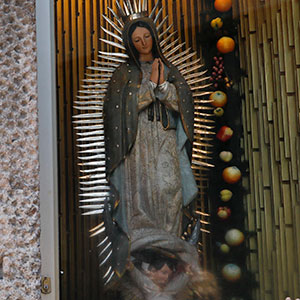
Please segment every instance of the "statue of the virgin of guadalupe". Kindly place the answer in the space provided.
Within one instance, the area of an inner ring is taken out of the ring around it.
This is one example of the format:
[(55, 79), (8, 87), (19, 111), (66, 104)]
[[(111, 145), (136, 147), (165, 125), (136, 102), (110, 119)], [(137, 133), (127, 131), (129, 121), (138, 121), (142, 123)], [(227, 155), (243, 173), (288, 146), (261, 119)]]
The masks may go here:
[[(104, 126), (104, 138), (90, 153), (102, 153), (101, 146), (105, 148), (105, 169), (106, 191), (87, 196), (98, 197), (82, 201), (96, 202), (99, 197), (100, 206), (90, 206), (103, 215), (104, 222), (92, 230), (92, 236), (101, 233), (107, 235), (98, 243), (102, 248), (101, 254), (106, 255), (101, 265), (110, 262), (108, 270), (104, 275), (107, 283), (115, 273), (121, 278), (121, 289), (125, 299), (203, 299), (194, 297), (197, 293), (196, 286), (202, 275), (195, 246), (181, 239), (182, 230), (183, 208), (189, 205), (197, 195), (197, 187), (191, 167), (191, 153), (194, 129), (194, 101), (190, 87), (180, 72), (163, 54), (155, 24), (145, 10), (145, 4), (127, 1), (123, 3), (125, 10), (116, 2), (123, 21), (121, 29), (110, 21), (109, 22), (120, 35), (127, 54), (110, 57), (107, 52), (101, 55), (118, 63), (111, 75), (97, 81), (106, 85), (105, 93), (99, 92), (98, 98), (103, 100), (103, 113), (90, 114), (92, 118), (102, 115), (103, 125), (92, 124), (95, 129)], [(82, 114), (79, 118), (86, 119), (89, 114)], [(95, 178), (99, 180), (100, 176), (92, 175), (89, 179)], [(115, 47), (117, 43), (106, 41)], [(196, 292), (185, 292), (193, 288)], [(101, 71), (110, 70), (102, 67)]]
[(115, 219), (131, 240), (136, 232), (142, 229), (159, 229), (178, 236), (182, 233), (181, 223), (182, 213), (182, 207), (187, 205), (197, 196), (197, 187), (192, 173), (190, 160), (187, 153), (187, 148), (191, 150), (191, 144), (193, 140), (193, 101), (190, 89), (184, 79), (176, 68), (164, 58), (159, 46), (156, 30), (153, 22), (150, 18), (138, 17), (125, 24), (123, 31), (123, 39), (129, 58), (114, 73), (109, 84), (106, 97), (104, 101), (104, 121), (107, 162), (107, 177), (113, 189), (112, 195), (116, 204)]

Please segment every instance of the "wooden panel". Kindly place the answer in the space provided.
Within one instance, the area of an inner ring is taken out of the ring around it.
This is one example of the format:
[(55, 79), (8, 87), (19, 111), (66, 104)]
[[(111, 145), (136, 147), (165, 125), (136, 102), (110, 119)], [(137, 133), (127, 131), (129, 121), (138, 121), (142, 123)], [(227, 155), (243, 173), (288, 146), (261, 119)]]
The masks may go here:
[(248, 157), (249, 169), (248, 185), (251, 192), (245, 199), (247, 203), (247, 225), (254, 219), (257, 235), (256, 241), (258, 252), (257, 261), (249, 254), (248, 264), (255, 274), (259, 265), (259, 273), (257, 277), (260, 285), (253, 293), (253, 299), (285, 299), (288, 295), (293, 299), (300, 296), (299, 267), (300, 258), (299, 245), (300, 236), (299, 229), (299, 208), (300, 182), (299, 178), (300, 160), (300, 135), (299, 131), (300, 91), (300, 63), (299, 22), (300, 6), (299, 1), (289, 0), (285, 1), (277, 0), (263, 1), (239, 0), (240, 16), (239, 39), (240, 43), (239, 48), (246, 53), (240, 55), (241, 65), (249, 76), (242, 78), (241, 90), (246, 99), (243, 108), (243, 118), (244, 133), (243, 146), (246, 152), (244, 158)]

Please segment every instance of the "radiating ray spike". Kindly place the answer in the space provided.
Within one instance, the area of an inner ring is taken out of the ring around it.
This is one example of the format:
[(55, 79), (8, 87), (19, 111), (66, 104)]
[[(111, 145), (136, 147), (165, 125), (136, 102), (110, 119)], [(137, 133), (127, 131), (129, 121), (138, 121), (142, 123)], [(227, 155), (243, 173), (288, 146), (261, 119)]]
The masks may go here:
[(82, 176), (79, 177), (80, 180), (86, 180), (95, 179), (102, 178), (106, 178), (105, 174), (104, 173), (102, 174), (86, 175)]
[(78, 126), (74, 127), (74, 129), (79, 130), (94, 130), (103, 129), (104, 127), (104, 125), (102, 124), (98, 125), (94, 125), (86, 126)]
[(107, 199), (106, 197), (97, 197), (95, 198), (91, 198), (87, 199), (79, 200), (79, 202), (85, 203), (94, 202), (98, 202), (103, 203), (108, 200)]
[(81, 160), (85, 160), (100, 159), (105, 159), (105, 154), (98, 154), (96, 155), (92, 155), (91, 157), (91, 155), (84, 157), (77, 157)]
[(172, 48), (178, 43), (179, 39), (178, 38), (176, 39), (172, 42), (170, 43), (162, 49), (163, 54), (164, 53), (168, 51), (168, 49)]
[[(80, 184), (83, 185), (87, 185), (102, 184), (107, 184), (107, 181), (104, 177), (103, 179), (90, 181), (82, 182), (81, 180)], [(109, 190), (109, 186), (105, 186), (106, 191), (108, 188)]]
[[(207, 95), (209, 95), (213, 92), (208, 91), (204, 91), (206, 92), (194, 93), (193, 92), (193, 97), (201, 97)], [(213, 101), (211, 100), (204, 100), (198, 99), (200, 100), (195, 99), (194, 102), (197, 103), (210, 103)]]
[(206, 217), (210, 217), (210, 214), (202, 212), (203, 211), (197, 210), (196, 209), (195, 213)]
[(185, 50), (178, 54), (173, 56), (174, 57), (169, 58), (169, 61), (172, 62), (173, 62), (177, 59), (182, 56), (184, 56), (190, 52), (191, 48), (189, 48)]
[[(97, 191), (102, 192), (106, 191), (108, 192), (110, 191), (110, 187), (107, 184), (107, 182), (103, 182), (103, 183), (100, 184), (102, 185), (98, 185), (94, 187), (85, 188), (81, 188), (79, 189), (83, 191), (81, 192), (90, 192), (95, 191), (95, 192)], [(81, 187), (82, 186), (82, 182), (80, 182)]]
[(213, 147), (213, 145), (211, 144), (200, 142), (195, 141), (194, 140), (193, 145), (198, 146), (200, 146), (203, 147), (201, 146), (206, 147)]
[[(196, 122), (212, 123), (214, 123), (216, 122), (212, 119), (208, 119), (200, 118), (195, 117), (194, 120)], [(211, 116), (213, 116), (212, 114)]]
[[(106, 90), (108, 86), (107, 84), (91, 84), (91, 83), (87, 85), (81, 85), (82, 88), (87, 89), (91, 89), (95, 90), (95, 89), (99, 90), (99, 89), (103, 91), (107, 91)], [(80, 101), (79, 103), (81, 103)]]
[(104, 226), (104, 222), (101, 222), (101, 223), (94, 227), (89, 230), (90, 233), (95, 231), (100, 228)]
[(209, 225), (211, 223), (203, 220), (199, 220), (200, 222), (201, 223), (207, 225)]
[(214, 167), (214, 165), (203, 161), (192, 160), (192, 163), (196, 165), (207, 167)]
[(127, 16), (130, 15), (129, 9), (128, 8), (125, 2), (125, 0), (123, 2), (123, 6), (125, 11), (125, 15)]
[(138, 13), (139, 12), (136, 0), (133, 0), (133, 3), (134, 13)]
[(124, 50), (126, 50), (126, 48), (122, 45), (118, 43), (111, 41), (101, 38), (98, 40), (100, 40), (107, 44), (118, 48)]
[[(152, 20), (155, 14), (155, 12), (158, 6), (161, 1), (162, 0), (157, 0), (157, 1), (152, 10), (149, 16), (149, 18), (152, 18)], [(147, 3), (147, 0), (143, 0), (143, 9), (144, 11), (148, 9), (145, 7), (144, 6), (146, 1)]]
[(106, 168), (104, 167), (100, 167), (102, 168), (98, 168), (86, 170), (81, 170), (79, 171), (86, 174), (88, 173), (101, 172), (105, 172), (106, 170)]
[[(122, 30), (111, 20), (104, 15), (102, 15), (105, 20), (121, 35), (122, 35)], [(102, 25), (101, 28), (103, 29)]]
[(97, 99), (95, 100), (91, 99), (93, 100), (89, 99), (87, 102), (86, 100), (77, 98), (77, 101), (74, 101), (74, 104), (80, 105), (84, 106), (82, 105), (90, 105), (103, 106), (104, 103), (103, 98)]
[(104, 140), (104, 136), (96, 136), (98, 137), (94, 137), (78, 138), (77, 141), (80, 142), (85, 142), (96, 141), (100, 141)]
[(172, 40), (172, 36), (173, 38), (177, 33), (177, 31), (175, 31), (172, 33), (165, 39), (160, 42), (160, 46), (163, 47), (171, 38)]
[(89, 106), (73, 106), (74, 109), (81, 110), (89, 110), (102, 111), (103, 109), (103, 107), (101, 107), (91, 106), (89, 109)]
[[(107, 91), (106, 89), (100, 88), (92, 89), (92, 87), (77, 91), (81, 93), (81, 95), (79, 95), (78, 94), (77, 100), (79, 100), (79, 103), (86, 102), (88, 102), (83, 100), (86, 99), (81, 97), (89, 97), (89, 99), (93, 99), (93, 96), (96, 96), (97, 98), (98, 99), (102, 99), (105, 95)], [(83, 96), (82, 94), (86, 94), (86, 96)], [(103, 102), (102, 100), (101, 105), (102, 107)], [(101, 101), (100, 100), (96, 100), (99, 101)]]
[(91, 94), (93, 95), (82, 96), (78, 96), (77, 94), (76, 98), (81, 99), (103, 99), (105, 95), (103, 94), (96, 94), (98, 95)]
[[(193, 71), (202, 67), (204, 66), (202, 65), (197, 65), (198, 61), (199, 63), (201, 59), (197, 59), (195, 60), (194, 60), (190, 62), (188, 62), (179, 66), (178, 67), (179, 70), (182, 70), (180, 74), (184, 74), (183, 75), (187, 73), (189, 73)], [(183, 70), (181, 69), (187, 68), (185, 69), (187, 70)]]
[[(84, 185), (89, 185), (87, 186), (93, 185), (97, 185), (92, 188), (95, 188), (95, 191), (108, 192), (110, 191), (110, 188), (106, 179), (104, 178), (100, 180), (97, 180), (86, 182), (83, 181), (79, 182), (81, 186)], [(81, 188), (83, 192), (88, 191), (92, 191), (92, 189), (88, 188)]]
[[(110, 189), (108, 183), (108, 182), (104, 173), (102, 174), (96, 174), (98, 175), (102, 175), (96, 178), (90, 178), (86, 176), (81, 176), (80, 178), (80, 182), (78, 182), (82, 185), (90, 185), (98, 183), (102, 186), (105, 191), (106, 189), (106, 191)], [(83, 178), (84, 177), (86, 178)]]
[(103, 279), (104, 279), (108, 276), (112, 269), (112, 267), (110, 266), (105, 274), (104, 273)]
[(198, 141), (208, 141), (206, 142), (211, 141), (214, 139), (212, 138), (210, 138), (206, 136), (204, 136), (198, 135), (200, 136), (196, 136), (195, 139)]
[(83, 166), (105, 166), (105, 161), (93, 161), (91, 162), (86, 162), (78, 163), (78, 165)]
[(101, 201), (97, 198), (93, 199), (89, 199), (83, 200), (78, 201), (81, 203), (96, 203), (103, 202), (103, 204), (106, 198), (102, 198), (105, 199)]
[[(107, 90), (108, 89), (104, 88), (101, 87), (93, 89), (91, 84), (90, 86), (89, 84), (89, 86), (83, 89), (84, 90), (79, 90), (78, 92), (82, 94), (87, 94), (91, 96), (93, 94), (95, 94), (95, 96), (104, 96), (106, 94)], [(79, 99), (81, 99), (80, 96), (76, 97)]]
[(100, 119), (86, 120), (76, 120), (72, 121), (72, 123), (77, 124), (90, 124), (99, 123), (103, 123), (103, 119), (98, 118)]
[(170, 26), (169, 24), (169, 27), (166, 27), (168, 28), (159, 35), (159, 40), (161, 40), (165, 34), (166, 34), (170, 31), (173, 26), (173, 22)]
[(124, 53), (113, 52), (109, 52), (99, 51), (98, 53), (103, 55), (110, 56), (114, 56), (119, 57), (126, 58), (130, 57), (126, 54)]
[[(198, 72), (190, 74), (184, 76), (184, 79), (187, 81), (192, 80), (196, 80), (193, 78), (203, 78), (203, 77), (207, 72), (207, 70), (200, 72)], [(209, 78), (208, 76), (204, 78)]]
[(180, 49), (186, 44), (184, 43), (186, 42), (182, 43), (178, 45), (171, 50), (165, 54), (166, 59), (167, 58), (174, 53)]
[(156, 24), (162, 13), (163, 9), (162, 7), (161, 7), (158, 12), (156, 16), (155, 17), (154, 22), (153, 20), (154, 24)]
[[(196, 55), (196, 52), (191, 52), (193, 53), (188, 54), (190, 50), (191, 49), (187, 49), (187, 50), (182, 52), (181, 55), (177, 55), (176, 60), (171, 59), (173, 60), (172, 61), (174, 65), (178, 65), (182, 63), (184, 61), (188, 60), (195, 55)], [(182, 54), (184, 52), (186, 53)], [(187, 54), (189, 55), (186, 55)]]
[(101, 246), (108, 240), (108, 236), (107, 236), (96, 246), (99, 247)]
[(78, 119), (83, 118), (99, 118), (103, 116), (103, 114), (101, 113), (89, 113), (87, 114), (83, 114), (75, 115), (72, 117)]
[(99, 142), (95, 143), (83, 144), (78, 144), (77, 146), (82, 148), (95, 147), (104, 146), (104, 142)]
[(213, 114), (201, 112), (196, 115), (199, 115), (203, 117), (213, 118), (215, 115)]
[[(93, 237), (99, 234), (104, 232), (105, 231), (105, 227), (103, 225), (103, 227), (97, 230), (97, 231), (90, 235), (90, 237)], [(89, 213), (90, 212), (82, 214), (83, 215), (85, 215)]]
[(97, 205), (93, 204), (95, 205), (83, 205), (79, 206), (79, 208), (84, 209), (100, 209), (104, 208), (104, 204), (99, 204)]
[(112, 77), (112, 74), (103, 73), (99, 74), (101, 73), (94, 73), (96, 74), (90, 73), (85, 73), (85, 76), (92, 78), (97, 78), (101, 77), (101, 78), (105, 77), (109, 78)]
[[(204, 106), (199, 105), (195, 106), (195, 115), (201, 115), (202, 111), (205, 110), (209, 110), (211, 111), (215, 109), (215, 107), (211, 106)], [(200, 112), (196, 111), (198, 110), (203, 110)], [(194, 102), (196, 101), (198, 100), (194, 100)], [(200, 99), (199, 101), (201, 101)]]
[(202, 166), (192, 164), (191, 167), (192, 170), (197, 170), (206, 171), (210, 171), (210, 166), (209, 168)]
[(83, 136), (93, 135), (96, 134), (96, 135), (99, 134), (103, 135), (104, 134), (104, 130), (97, 130), (93, 131), (87, 131), (79, 133), (80, 132), (76, 132), (76, 135)]
[(126, 60), (120, 58), (110, 57), (102, 55), (98, 55), (97, 54), (98, 58), (100, 58), (104, 59), (109, 60), (120, 63), (124, 63)]
[(105, 152), (105, 148), (104, 147), (102, 148), (92, 149), (88, 150), (78, 151), (78, 153), (84, 153), (88, 154), (93, 153), (100, 153)]
[(110, 241), (99, 254), (100, 257), (109, 247), (110, 247), (112, 243)]
[(111, 69), (115, 69), (121, 65), (119, 64), (118, 64), (111, 62), (100, 61), (96, 60), (92, 60), (92, 61), (94, 64), (104, 66)]
[(217, 134), (213, 131), (204, 130), (200, 129), (194, 129), (194, 133), (198, 134), (202, 135), (200, 134), (205, 135), (213, 135)]
[(111, 250), (104, 260), (101, 262), (99, 266), (101, 267), (104, 263), (105, 265), (105, 263), (111, 255), (112, 254), (112, 250)]
[(79, 194), (80, 197), (107, 197), (109, 196), (109, 192), (99, 192), (97, 193), (89, 193)]
[(107, 280), (104, 284), (105, 285), (107, 285), (110, 281), (115, 273), (114, 271), (113, 271)]
[(108, 9), (111, 13), (113, 16), (117, 21), (121, 28), (123, 28), (123, 23), (122, 22), (114, 11), (109, 7), (108, 8)]
[(189, 88), (193, 91), (201, 89), (205, 89), (212, 86), (212, 84), (210, 83), (208, 84), (202, 85), (191, 87)]
[(202, 77), (204, 78), (192, 79), (187, 81), (188, 84), (191, 85), (197, 83), (198, 83), (209, 80), (211, 78), (209, 77)]
[(114, 33), (101, 26), (101, 29), (106, 33), (116, 39), (121, 42), (123, 42), (123, 39), (121, 37)]
[(84, 79), (81, 81), (85, 82), (90, 83), (107, 83), (111, 80), (109, 79)]
[(198, 152), (205, 154), (211, 154), (214, 152), (210, 151), (204, 150), (203, 149), (193, 148), (193, 151)]
[(98, 95), (102, 96), (105, 95), (106, 91), (106, 88), (105, 90), (103, 89), (87, 89), (78, 91), (79, 92), (82, 94), (86, 94), (90, 96), (94, 95), (96, 96), (100, 96)]
[[(197, 72), (187, 75), (184, 76), (185, 80), (189, 80), (194, 78), (194, 77), (198, 78), (203, 76), (204, 75), (209, 71), (207, 70), (205, 70), (201, 72)], [(199, 68), (197, 65), (197, 69)]]
[(97, 186), (93, 187), (82, 188), (81, 186), (80, 191), (84, 192), (101, 191), (107, 190), (108, 191), (110, 190), (108, 186), (107, 185), (103, 186), (105, 185), (101, 186)]
[(202, 128), (205, 129), (210, 130), (215, 128), (215, 126), (211, 126), (202, 124), (198, 124), (196, 123), (195, 122), (194, 127)]
[(88, 67), (87, 68), (87, 69), (92, 70), (94, 70), (104, 72), (114, 72), (115, 70), (115, 68), (102, 67), (90, 66)]
[(204, 155), (193, 153), (192, 156), (194, 158), (205, 159), (206, 160), (211, 159), (213, 158), (206, 155)]
[(83, 213), (81, 214), (84, 215), (90, 215), (101, 214), (105, 211), (102, 209), (100, 210), (96, 210)]
[(148, 11), (148, 0), (143, 0), (143, 9), (141, 10), (145, 11)]
[[(119, 2), (120, 1), (116, 0), (115, 2), (120, 15), (122, 16), (126, 16), (126, 14)], [(111, 11), (113, 11), (112, 9)]]
[(109, 67), (114, 68), (114, 69), (120, 66), (120, 64), (116, 64), (112, 62), (108, 62), (102, 61), (92, 60), (93, 63), (99, 65), (101, 65)]
[(133, 8), (131, 4), (130, 0), (126, 0), (127, 6), (129, 10), (130, 14), (133, 14), (134, 12)]
[(157, 27), (157, 32), (160, 32), (163, 26), (168, 19), (168, 14)]

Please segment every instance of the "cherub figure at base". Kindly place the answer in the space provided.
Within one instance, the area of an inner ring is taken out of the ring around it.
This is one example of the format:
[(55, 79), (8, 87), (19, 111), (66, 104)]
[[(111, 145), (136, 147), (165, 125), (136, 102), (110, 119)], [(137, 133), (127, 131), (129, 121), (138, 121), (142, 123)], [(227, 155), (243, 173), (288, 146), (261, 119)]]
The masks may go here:
[(220, 300), (218, 285), (214, 277), (211, 273), (200, 270), (198, 255), (193, 245), (176, 237), (159, 230), (142, 230), (135, 234), (140, 235), (132, 245), (131, 261), (125, 274), (117, 286), (125, 300), (188, 300)]

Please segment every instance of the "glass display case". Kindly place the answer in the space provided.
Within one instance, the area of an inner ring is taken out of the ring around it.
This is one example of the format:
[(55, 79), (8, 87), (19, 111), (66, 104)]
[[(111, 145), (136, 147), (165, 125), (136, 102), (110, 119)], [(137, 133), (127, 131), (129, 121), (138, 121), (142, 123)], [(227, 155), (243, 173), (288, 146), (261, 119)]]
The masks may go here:
[[(299, 198), (300, 136), (299, 131), (300, 87), (300, 3), (295, 0), (191, 0), (187, 1), (157, 0), (118, 1), (112, 0), (55, 0), (54, 4), (55, 22), (57, 109), (59, 169), (60, 294), (61, 300), (100, 299), (218, 299), (243, 300), (296, 298), (300, 296), (300, 205)], [(141, 54), (144, 50), (133, 53), (140, 43), (147, 46), (146, 38), (151, 40), (151, 50), (150, 69), (145, 66)], [(149, 268), (162, 258), (164, 263), (154, 270), (167, 273), (167, 280), (153, 274)], [(145, 215), (153, 210), (150, 225), (146, 218), (138, 219), (137, 207), (143, 207)], [(142, 116), (151, 113), (151, 102), (160, 104), (153, 106), (152, 113), (155, 118), (142, 126)], [(129, 29), (138, 19), (148, 26), (136, 25), (151, 36)], [(170, 187), (175, 181), (177, 189), (169, 199)], [(158, 66), (158, 77), (152, 77), (156, 59)], [(160, 296), (147, 293), (154, 285)], [(165, 219), (171, 219), (177, 229), (173, 231)], [(163, 128), (152, 136), (158, 122)], [(133, 230), (141, 230), (135, 240)], [(174, 100), (176, 110), (166, 99)], [(150, 227), (164, 232), (148, 231)], [(162, 161), (154, 162), (157, 157), (163, 157)], [(145, 152), (151, 158), (144, 161)], [(153, 155), (152, 147), (159, 147)], [(166, 285), (170, 288), (165, 296)], [(177, 170), (171, 166), (178, 164)], [(165, 284), (157, 284), (158, 279)]]

